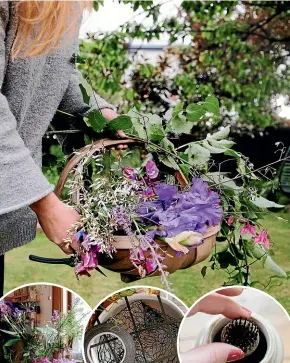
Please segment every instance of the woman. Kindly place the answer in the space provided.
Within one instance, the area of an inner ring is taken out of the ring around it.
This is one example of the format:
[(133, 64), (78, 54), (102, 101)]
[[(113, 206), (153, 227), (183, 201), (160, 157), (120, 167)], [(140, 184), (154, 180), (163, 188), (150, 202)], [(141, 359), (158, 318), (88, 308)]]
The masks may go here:
[[(79, 75), (75, 67), (74, 56), (78, 51), (78, 34), (85, 3), (65, 1), (21, 1), (17, 2), (0, 1), (0, 82), (1, 86), (0, 103), (0, 185), (1, 189), (0, 206), (0, 255), (16, 247), (26, 244), (35, 238), (37, 219), (47, 237), (56, 244), (67, 254), (72, 253), (74, 245), (67, 246), (64, 240), (67, 236), (67, 231), (79, 218), (79, 214), (59, 200), (53, 192), (53, 188), (41, 172), (41, 140), (55, 114), (59, 110), (73, 114), (84, 114), (90, 108), (84, 103), (79, 84)], [(117, 116), (110, 105), (98, 96), (92, 100), (92, 106), (100, 108), (104, 116), (109, 120)]]

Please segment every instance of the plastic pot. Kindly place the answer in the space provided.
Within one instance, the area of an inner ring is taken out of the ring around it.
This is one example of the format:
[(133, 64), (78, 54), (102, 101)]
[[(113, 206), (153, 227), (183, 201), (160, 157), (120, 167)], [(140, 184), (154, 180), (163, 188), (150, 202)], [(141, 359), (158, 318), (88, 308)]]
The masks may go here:
[[(260, 329), (264, 336), (266, 340), (267, 345), (266, 352), (263, 359), (258, 362), (255, 361), (254, 363), (283, 363), (284, 353), (284, 349), (282, 340), (276, 329), (264, 318), (254, 313), (251, 318), (257, 325)], [(216, 335), (230, 320), (219, 315), (216, 319), (210, 321), (206, 326), (201, 332), (198, 337), (196, 343), (196, 347), (202, 346), (213, 342)]]

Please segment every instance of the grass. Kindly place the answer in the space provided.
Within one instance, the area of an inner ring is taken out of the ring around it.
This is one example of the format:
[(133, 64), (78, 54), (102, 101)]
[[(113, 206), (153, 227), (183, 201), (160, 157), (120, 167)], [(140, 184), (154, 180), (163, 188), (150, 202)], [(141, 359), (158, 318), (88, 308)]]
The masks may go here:
[[(96, 306), (99, 301), (118, 289), (135, 285), (139, 283), (125, 284), (121, 282), (118, 274), (106, 271), (107, 279), (98, 273), (94, 273), (91, 278), (82, 277), (80, 281), (76, 280), (73, 269), (66, 266), (62, 266), (44, 265), (28, 261), (29, 254), (33, 254), (48, 257), (63, 257), (63, 253), (51, 243), (46, 238), (42, 233), (38, 233), (37, 238), (31, 243), (27, 245), (9, 252), (6, 256), (5, 287), (5, 291), (7, 292), (23, 284), (37, 282), (46, 282), (59, 284), (71, 289), (83, 297), (92, 307)], [(202, 277), (200, 272), (204, 263), (189, 269), (180, 271), (170, 276), (170, 280), (173, 284), (174, 293), (187, 304), (190, 306), (193, 302), (204, 294), (212, 290), (221, 286), (225, 279), (225, 274), (221, 271), (209, 271), (205, 278)], [(264, 222), (264, 224), (271, 234), (275, 247), (276, 254), (273, 258), (284, 269), (290, 271), (290, 243), (289, 239), (290, 233), (290, 224), (282, 222), (274, 218), (267, 218)], [(276, 280), (274, 286), (265, 290), (274, 297), (290, 312), (290, 280), (286, 281)], [(266, 284), (270, 275), (258, 262), (254, 267), (253, 274), (253, 280), (258, 280)], [(159, 277), (143, 279), (139, 285), (149, 285), (157, 287), (163, 287)], [(282, 216), (287, 218), (287, 215)]]

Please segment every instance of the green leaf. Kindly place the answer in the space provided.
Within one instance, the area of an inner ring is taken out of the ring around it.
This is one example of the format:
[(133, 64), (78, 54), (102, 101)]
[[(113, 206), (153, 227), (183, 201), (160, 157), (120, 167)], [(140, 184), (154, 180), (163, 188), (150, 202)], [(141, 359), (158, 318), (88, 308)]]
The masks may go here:
[(181, 102), (177, 104), (174, 108), (172, 112), (172, 116), (174, 117), (179, 115), (179, 113), (183, 111), (184, 103), (185, 102)]
[(0, 331), (4, 332), (6, 334), (11, 335), (17, 337), (19, 336), (18, 333), (17, 333), (13, 331), (9, 331), (2, 329), (0, 329)]
[(166, 137), (165, 137), (161, 140), (160, 145), (161, 147), (172, 152), (175, 150), (174, 144)]
[(208, 96), (210, 97), (207, 97), (203, 105), (203, 106), (207, 111), (212, 113), (216, 115), (219, 115), (219, 102), (217, 98), (213, 96)]
[(83, 96), (83, 100), (88, 106), (90, 103), (90, 98), (89, 93), (88, 95), (86, 88), (82, 85), (84, 84), (79, 84), (79, 86), (81, 90)]
[(91, 126), (94, 131), (98, 133), (102, 132), (107, 125), (107, 121), (100, 111), (95, 109), (88, 113), (84, 119), (84, 120), (88, 126)]
[(205, 278), (207, 271), (207, 266), (203, 266), (203, 268), (201, 270), (201, 274), (203, 277), (204, 278)]
[(186, 121), (186, 117), (182, 115), (178, 115), (178, 116), (173, 117), (171, 121), (172, 126), (175, 132), (179, 133), (177, 134), (182, 134), (182, 133), (186, 134), (190, 134), (193, 126), (191, 123)]
[(160, 142), (163, 138), (164, 140), (165, 134), (164, 130), (162, 126), (155, 124), (157, 125), (152, 124), (154, 125), (150, 125), (148, 129), (149, 139), (154, 142)]
[(93, 94), (93, 90), (91, 86), (86, 80), (85, 78), (82, 78), (80, 83), (79, 86), (82, 92), (84, 102), (89, 105), (90, 103), (90, 98), (91, 98)]
[(268, 255), (264, 262), (264, 268), (265, 268), (275, 274), (275, 276), (283, 277), (287, 277), (287, 275), (285, 271), (273, 261), (273, 259), (269, 256)]
[(202, 106), (195, 104), (189, 104), (186, 110), (187, 112), (187, 116), (188, 120), (192, 122), (196, 122), (200, 121), (200, 119), (204, 116), (206, 112), (204, 108)]
[(260, 208), (283, 208), (284, 206), (268, 200), (265, 198), (260, 196), (255, 199), (252, 199), (252, 203)]
[(237, 159), (240, 159), (241, 158), (241, 154), (235, 151), (230, 149), (226, 149), (224, 152), (225, 155), (231, 156)]
[(220, 148), (211, 146), (208, 142), (209, 141), (206, 140), (202, 141), (202, 146), (209, 150), (211, 154), (215, 154), (224, 153), (224, 148)]
[(227, 189), (232, 190), (238, 193), (243, 191), (243, 187), (236, 185), (234, 181), (226, 176), (218, 172), (214, 172), (212, 173), (208, 173), (205, 175), (203, 177), (204, 180), (215, 184), (224, 189)]
[(173, 168), (175, 170), (180, 170), (179, 166), (178, 165), (172, 156), (168, 155), (161, 155), (163, 156), (159, 156), (159, 160), (165, 165), (170, 168)]
[(188, 155), (189, 159), (189, 162), (193, 165), (203, 165), (207, 163), (207, 162), (210, 158), (210, 154), (209, 150), (198, 144), (193, 142), (194, 143), (191, 143), (186, 151)]
[(211, 141), (210, 142), (213, 140), (222, 140), (226, 139), (229, 135), (230, 131), (230, 126), (228, 126), (213, 134), (208, 136), (207, 139)]
[(21, 342), (20, 336), (19, 338), (16, 338), (8, 340), (4, 345), (4, 347), (10, 347), (15, 345), (20, 342)]
[(114, 131), (122, 130), (125, 131), (131, 128), (133, 124), (131, 120), (130, 116), (126, 115), (121, 115), (116, 118), (112, 120), (108, 123), (108, 129)]
[(213, 146), (218, 148), (229, 149), (236, 143), (230, 140), (219, 140), (211, 139), (207, 139), (210, 143)]
[(136, 132), (138, 137), (143, 140), (147, 140), (148, 138), (147, 130), (145, 122), (145, 118), (139, 116), (138, 111), (134, 108), (128, 112), (128, 115), (131, 119), (133, 127)]

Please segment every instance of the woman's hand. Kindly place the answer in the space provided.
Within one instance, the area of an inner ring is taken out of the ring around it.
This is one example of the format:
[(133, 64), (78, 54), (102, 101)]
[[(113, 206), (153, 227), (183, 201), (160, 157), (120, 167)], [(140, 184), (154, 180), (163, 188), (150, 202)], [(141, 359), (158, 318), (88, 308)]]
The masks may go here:
[[(54, 193), (50, 193), (49, 195), (42, 199), (31, 205), (31, 209), (36, 213), (39, 222), (45, 234), (49, 240), (53, 242), (60, 247), (65, 254), (71, 254), (75, 252), (80, 250), (76, 240), (67, 233), (79, 221), (80, 217), (77, 211), (69, 207), (58, 199)], [(71, 243), (65, 241), (66, 239), (70, 239)]]
[(234, 362), (244, 358), (244, 354), (242, 350), (228, 344), (220, 343), (213, 343), (206, 345), (202, 346), (181, 354), (182, 363), (217, 363)]
[[(243, 292), (243, 288), (229, 288), (221, 290), (217, 293), (213, 293), (205, 297), (201, 300), (192, 308), (187, 316), (187, 318), (201, 312), (213, 315), (221, 314), (230, 319), (240, 318), (247, 319), (251, 318), (251, 311), (241, 306), (228, 296), (238, 296)], [(236, 347), (222, 343), (213, 343), (211, 344), (195, 348), (185, 353), (181, 353), (182, 363), (224, 363), (237, 361), (245, 357), (242, 350)]]
[[(103, 115), (109, 122), (114, 119), (118, 117), (118, 114), (114, 111), (112, 109), (106, 108), (104, 109), (101, 110), (101, 111)], [(126, 138), (126, 134), (121, 130), (120, 130), (116, 132), (120, 138)], [(125, 149), (129, 146), (127, 145), (120, 145), (116, 148), (119, 149)], [(113, 147), (112, 149), (114, 149)]]

